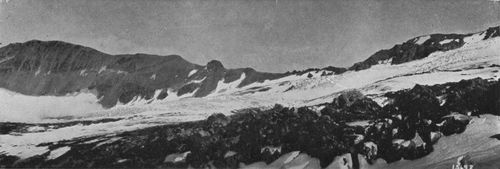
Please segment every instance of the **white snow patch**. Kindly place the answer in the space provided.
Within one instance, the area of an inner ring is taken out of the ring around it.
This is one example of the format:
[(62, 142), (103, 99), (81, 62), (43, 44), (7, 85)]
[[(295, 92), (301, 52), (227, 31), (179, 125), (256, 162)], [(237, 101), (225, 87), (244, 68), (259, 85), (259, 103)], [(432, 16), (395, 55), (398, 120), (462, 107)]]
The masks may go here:
[(35, 75), (36, 77), (39, 73), (40, 75), (41, 70), (41, 66), (40, 65), (35, 73)]
[(244, 80), (246, 76), (245, 73), (242, 73), (240, 76), (240, 78), (232, 82), (226, 83), (224, 83), (224, 79), (222, 79), (218, 82), (217, 87), (214, 91), (216, 91), (212, 94), (220, 94), (224, 92), (236, 91), (238, 85)]
[(152, 74), (154, 75), (151, 75), (150, 79), (155, 80), (156, 80), (156, 74)]
[(98, 70), (98, 74), (99, 74), (106, 70), (107, 68), (107, 66), (103, 66)]
[(163, 90), (164, 89), (156, 89), (154, 94), (153, 99), (155, 99), (156, 100)]
[(422, 44), (429, 39), (430, 39), (430, 36), (428, 35), (424, 36), (417, 37), (417, 38), (415, 42), (417, 44), (421, 45)]
[(116, 162), (118, 163), (122, 163), (130, 160), (128, 159), (121, 159)]
[(396, 139), (392, 140), (393, 145), (394, 144), (401, 145), (404, 144), (402, 143), (406, 141), (402, 139)]
[(355, 144), (358, 144), (365, 139), (365, 136), (364, 136), (360, 134), (355, 134), (356, 137), (354, 141)]
[(0, 140), (0, 154), (3, 154), (15, 156), (19, 157), (21, 159), (25, 159), (36, 155), (40, 155), (45, 153), (49, 151), (48, 147), (45, 146), (41, 147), (36, 147), (38, 146), (32, 144), (30, 145), (16, 145), (6, 144), (2, 144), (2, 142), (4, 141)]
[(441, 44), (445, 44), (455, 41), (457, 41), (457, 39), (446, 39), (439, 42)]
[(364, 145), (364, 146), (369, 148), (373, 147), (377, 147), (377, 146), (374, 142), (370, 141), (369, 142), (365, 142)]
[(271, 154), (280, 153), (281, 153), (281, 148), (282, 148), (281, 146), (277, 147), (270, 146), (266, 146), (266, 147), (261, 148), (261, 153), (265, 152), (266, 150), (270, 152)]
[(295, 151), (291, 152), (291, 153), (286, 159), (283, 163), (285, 164), (289, 163), (294, 159), (300, 154), (300, 151)]
[(446, 102), (445, 96), (438, 96), (437, 99), (439, 100), (440, 104), (440, 106), (443, 106)]
[(82, 69), (84, 70), (81, 70), (79, 74), (81, 75), (79, 76), (85, 76), (89, 74), (85, 72), (88, 70), (86, 69)]
[(84, 144), (90, 144), (98, 142), (103, 140), (104, 139), (106, 138), (99, 138), (97, 139), (89, 140), (84, 142)]
[(378, 64), (391, 64), (393, 59), (394, 58), (389, 58), (391, 59), (382, 60), (378, 61)]
[(464, 38), (465, 45), (467, 45), (475, 43), (482, 41), (482, 38), (483, 40), (486, 34), (485, 32), (480, 32), (478, 33), (473, 34), (470, 36), (468, 36)]
[(453, 113), (451, 114), (443, 117), (452, 117), (456, 120), (461, 121), (470, 121), (472, 118), (466, 115), (461, 114), (457, 113)]
[(46, 158), (49, 160), (55, 159), (59, 157), (69, 151), (71, 148), (67, 146), (63, 147), (61, 147), (57, 149), (51, 151), (48, 157)]
[(101, 142), (96, 145), (95, 146), (94, 148), (98, 147), (103, 145), (110, 144), (117, 141), (121, 139), (121, 137), (114, 137), (112, 138), (111, 138), (105, 141)]
[(39, 132), (44, 131), (47, 129), (45, 127), (39, 126), (33, 126), (26, 129), (28, 132)]
[(371, 123), (368, 123), (371, 121), (367, 120), (362, 120), (360, 121), (349, 122), (345, 124), (347, 125), (350, 126), (364, 126), (362, 127), (367, 126)]
[(437, 124), (435, 125), (439, 127), (443, 126), (446, 121), (444, 119), (443, 121)]
[(188, 152), (181, 153), (171, 154), (167, 156), (166, 157), (164, 161), (166, 163), (168, 162), (175, 163), (184, 161), (187, 156), (187, 155), (191, 153), (191, 151), (186, 151)]
[(233, 151), (229, 151), (225, 153), (224, 158), (232, 157), (233, 156), (237, 154), (237, 153)]
[(376, 102), (379, 106), (383, 107), (391, 102), (390, 101), (387, 97), (380, 96), (376, 96), (378, 97), (370, 97), (372, 100)]
[(203, 82), (206, 78), (205, 76), (204, 78), (197, 80), (193, 80), (189, 83), (199, 83)]
[(430, 136), (431, 141), (435, 142), (436, 141), (443, 135), (439, 132), (432, 132), (431, 131)]
[(406, 147), (411, 147), (409, 146), (414, 145), (414, 142), (409, 140), (407, 140), (403, 142), (402, 141), (401, 146)]
[(313, 106), (309, 107), (309, 109), (315, 112), (319, 115), (321, 115), (321, 110), (322, 110), (327, 107), (323, 105), (321, 106)]
[(411, 141), (417, 145), (415, 146), (419, 146), (426, 143), (422, 140), (422, 139), (418, 133), (416, 133), (416, 135)]
[(188, 73), (188, 77), (190, 77), (199, 71), (196, 69), (194, 69), (192, 70)]

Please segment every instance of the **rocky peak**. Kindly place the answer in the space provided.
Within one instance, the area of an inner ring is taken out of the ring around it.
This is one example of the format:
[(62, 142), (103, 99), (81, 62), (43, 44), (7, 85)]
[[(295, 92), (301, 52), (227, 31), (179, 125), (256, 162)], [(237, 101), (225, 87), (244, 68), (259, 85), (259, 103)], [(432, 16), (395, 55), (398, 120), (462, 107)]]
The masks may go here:
[(221, 70), (225, 69), (223, 65), (220, 61), (216, 60), (211, 60), (211, 61), (206, 64), (208, 65), (206, 65), (208, 70), (214, 70), (212, 71)]
[(492, 27), (488, 28), (485, 32), (486, 34), (483, 39), (484, 40), (490, 39), (491, 38), (500, 36), (500, 26), (495, 26), (497, 27)]
[(71, 51), (76, 52), (87, 52), (98, 53), (99, 51), (83, 46), (66, 42), (60, 41), (46, 41), (36, 40), (33, 40), (22, 43), (16, 43), (10, 44), (0, 49), (3, 51), (14, 51), (14, 50), (19, 52), (25, 50), (30, 50), (38, 52), (62, 51), (69, 52)]

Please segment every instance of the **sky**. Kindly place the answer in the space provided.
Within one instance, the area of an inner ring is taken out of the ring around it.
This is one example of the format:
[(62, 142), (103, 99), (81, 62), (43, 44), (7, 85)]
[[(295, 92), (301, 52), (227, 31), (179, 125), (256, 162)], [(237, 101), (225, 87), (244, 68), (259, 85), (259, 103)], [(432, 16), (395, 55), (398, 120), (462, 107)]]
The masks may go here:
[(317, 67), (334, 66), (346, 67), (367, 58), (378, 50), (388, 48), (417, 36), (434, 33), (467, 33), (481, 31), (491, 26), (500, 26), (500, 0), (0, 0), (0, 41), (3, 45), (35, 39), (42, 40), (59, 40), (91, 47), (109, 54), (143, 53), (163, 55), (177, 54), (189, 61), (203, 66), (210, 60), (219, 60), (228, 68), (252, 67), (260, 71), (281, 72)]

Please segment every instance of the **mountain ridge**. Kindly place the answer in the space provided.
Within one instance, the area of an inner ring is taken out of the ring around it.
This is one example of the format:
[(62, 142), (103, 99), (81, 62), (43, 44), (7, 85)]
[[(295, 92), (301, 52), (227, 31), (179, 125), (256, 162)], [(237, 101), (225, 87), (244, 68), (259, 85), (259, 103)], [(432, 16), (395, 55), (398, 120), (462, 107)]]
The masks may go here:
[[(177, 55), (157, 55), (140, 53), (111, 55), (86, 46), (59, 41), (47, 41), (33, 40), (22, 43), (13, 43), (0, 48), (0, 88), (5, 88), (22, 94), (38, 96), (46, 95), (61, 96), (85, 90), (89, 90), (96, 94), (100, 104), (107, 108), (112, 107), (119, 103), (125, 104), (138, 98), (142, 98), (146, 100), (155, 99), (163, 99), (169, 95), (203, 97), (217, 92), (218, 84), (227, 84), (242, 79), (235, 87), (240, 88), (252, 84), (280, 78), (287, 76), (307, 74), (310, 78), (316, 72), (323, 71), (322, 76), (341, 74), (347, 71), (357, 71), (367, 69), (374, 65), (383, 63), (400, 64), (424, 58), (437, 51), (445, 51), (457, 49), (472, 40), (484, 40), (495, 37), (500, 36), (500, 25), (480, 32), (464, 34), (434, 34), (419, 36), (408, 40), (389, 49), (383, 49), (373, 54), (365, 60), (346, 68), (339, 67), (311, 68), (305, 70), (282, 73), (273, 73), (259, 72), (252, 68), (244, 68), (228, 69), (219, 61), (213, 60), (204, 65), (194, 64)], [(479, 36), (479, 39), (473, 39), (472, 36)]]
[[(424, 58), (437, 51), (446, 51), (455, 49), (461, 47), (466, 43), (464, 39), (477, 34), (481, 35), (485, 34), (481, 40), (487, 40), (487, 39), (500, 36), (500, 26), (495, 26), (493, 27), (489, 27), (487, 30), (474, 33), (460, 34), (453, 33), (449, 34), (440, 34), (442, 33), (434, 34), (424, 35), (413, 38), (401, 44), (397, 44), (389, 49), (383, 49), (376, 52), (365, 60), (356, 63), (347, 69), (352, 70), (362, 70), (370, 68), (373, 65), (378, 64), (378, 62), (391, 59), (390, 62), (392, 64), (399, 64), (407, 62)], [(449, 42), (441, 44), (444, 40), (453, 40)]]
[(234, 81), (244, 73), (248, 76), (242, 85), (274, 78), (279, 78), (280, 74), (258, 72), (250, 68), (234, 69), (227, 69), (218, 61), (211, 61), (205, 66), (191, 63), (177, 55), (162, 56), (138, 53), (130, 54), (110, 55), (88, 47), (59, 41), (45, 41), (34, 40), (23, 43), (16, 43), (0, 48), (0, 79), (4, 79), (0, 83), (0, 87), (29, 95), (51, 95), (60, 96), (86, 89), (97, 90), (97, 96), (105, 107), (112, 107), (118, 102), (127, 103), (137, 96), (145, 98), (150, 98), (154, 96), (156, 90), (160, 89), (169, 90), (179, 90), (186, 86), (193, 86), (192, 81), (198, 81), (207, 78), (197, 84), (201, 90), (196, 91), (192, 96), (201, 97), (208, 95), (216, 88), (217, 82), (223, 79), (225, 83)]

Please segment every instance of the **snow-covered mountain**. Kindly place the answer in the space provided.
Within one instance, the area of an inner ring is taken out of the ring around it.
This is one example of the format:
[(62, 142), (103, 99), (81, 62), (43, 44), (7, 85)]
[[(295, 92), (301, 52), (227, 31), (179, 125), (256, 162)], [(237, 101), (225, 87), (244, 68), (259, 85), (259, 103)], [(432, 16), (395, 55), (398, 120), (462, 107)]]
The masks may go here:
[[(28, 112), (44, 114), (51, 111), (58, 110), (69, 115), (105, 109), (118, 105), (145, 100), (159, 100), (183, 97), (203, 97), (213, 92), (220, 83), (225, 84), (241, 79), (236, 87), (244, 86), (254, 82), (261, 82), (265, 80), (278, 78), (284, 76), (280, 74), (264, 73), (258, 72), (250, 68), (236, 69), (226, 69), (219, 61), (213, 60), (203, 66), (191, 63), (176, 55), (162, 56), (142, 54), (124, 55), (109, 55), (90, 48), (58, 41), (32, 41), (7, 45), (0, 49), (0, 88), (4, 88), (0, 93), (4, 95), (5, 101), (1, 106), (8, 106), (3, 109), (20, 114)], [(64, 107), (68, 103), (73, 103), (71, 107)], [(48, 106), (53, 110), (45, 110)]]
[[(90, 48), (58, 41), (32, 41), (8, 45), (0, 49), (0, 93), (5, 99), (0, 104), (3, 109), (0, 115), (6, 121), (30, 121), (42, 119), (66, 119), (72, 116), (85, 116), (86, 114), (103, 111), (113, 111), (108, 108), (154, 103), (163, 104), (185, 98), (224, 95), (261, 99), (261, 94), (271, 96), (268, 100), (259, 103), (252, 107), (266, 106), (278, 103), (288, 105), (300, 104), (304, 102), (318, 103), (329, 97), (323, 93), (331, 94), (349, 88), (358, 88), (388, 78), (393, 78), (391, 82), (405, 77), (395, 77), (417, 74), (421, 77), (433, 74), (441, 80), (441, 74), (451, 74), (444, 72), (452, 68), (440, 67), (461, 63), (451, 56), (458, 52), (475, 52), (476, 48), (491, 48), (480, 52), (496, 53), (495, 48), (490, 40), (500, 35), (499, 27), (493, 27), (484, 31), (472, 34), (436, 34), (423, 36), (411, 39), (390, 49), (385, 49), (375, 53), (366, 60), (355, 64), (345, 73), (347, 69), (331, 67), (290, 72), (280, 74), (258, 72), (250, 68), (236, 69), (227, 69), (218, 61), (211, 61), (205, 66), (193, 64), (176, 55), (160, 56), (143, 54), (127, 55), (109, 55)], [(480, 63), (482, 58), (470, 57)], [(237, 109), (249, 106), (243, 105), (231, 109)], [(13, 113), (17, 116), (4, 116)], [(491, 60), (495, 60), (494, 56), (489, 56)], [(485, 66), (478, 62), (476, 66)], [(407, 88), (413, 84), (407, 82)], [(466, 57), (472, 55), (465, 53)], [(435, 71), (430, 73), (425, 71)]]
[[(142, 54), (130, 55), (108, 55), (86, 47), (55, 41), (46, 42), (36, 41), (9, 45), (0, 49), (0, 109), (1, 132), (0, 137), (0, 160), (6, 163), (26, 159), (31, 159), (16, 166), (29, 166), (35, 164), (43, 166), (80, 166), (72, 162), (64, 163), (58, 156), (67, 158), (78, 153), (103, 153), (98, 147), (126, 145), (122, 148), (136, 147), (136, 143), (151, 147), (158, 143), (150, 136), (139, 133), (156, 133), (155, 129), (170, 130), (169, 125), (180, 125), (181, 132), (193, 133), (190, 126), (205, 125), (205, 122), (177, 123), (204, 120), (216, 113), (232, 116), (244, 122), (250, 118), (245, 115), (257, 111), (272, 111), (276, 104), (289, 108), (307, 108), (297, 110), (299, 114), (310, 110), (319, 115), (310, 120), (322, 119), (326, 110), (344, 105), (339, 100), (346, 92), (358, 91), (367, 98), (358, 102), (348, 103), (346, 108), (338, 109), (351, 117), (348, 113), (373, 111), (387, 113), (391, 106), (402, 104), (403, 97), (397, 97), (399, 92), (427, 92), (434, 93), (432, 97), (445, 111), (468, 115), (489, 113), (499, 115), (499, 111), (476, 113), (474, 108), (451, 110), (462, 98), (451, 100), (452, 92), (465, 90), (453, 84), (468, 84), (460, 81), (479, 78), (489, 82), (498, 82), (500, 74), (500, 27), (493, 27), (484, 31), (468, 34), (436, 34), (417, 37), (388, 49), (377, 52), (366, 60), (344, 69), (331, 67), (278, 74), (258, 72), (252, 69), (226, 69), (219, 61), (212, 61), (204, 66), (190, 63), (179, 56), (158, 56)], [(229, 150), (212, 156), (231, 156), (237, 154), (239, 161), (247, 164), (258, 161), (265, 161), (245, 167), (307, 168), (325, 167), (323, 156), (331, 157), (330, 168), (345, 167), (343, 156), (345, 147), (336, 148), (339, 152), (327, 155), (315, 154), (312, 150), (282, 149), (280, 142), (267, 143), (264, 138), (258, 145), (269, 144), (264, 147), (253, 147), (272, 152), (269, 158), (251, 159), (252, 154)], [(500, 142), (488, 141), (470, 143), (475, 149), (452, 150), (452, 138), (442, 137), (448, 141), (438, 142), (428, 156), (415, 160), (413, 156), (387, 165), (389, 157), (384, 160), (361, 162), (363, 168), (396, 168), (407, 166), (418, 168), (447, 165), (444, 161), (452, 161), (465, 153), (480, 154), (490, 149), (498, 151)], [(480, 130), (486, 128), (496, 128), (500, 125), (495, 115), (488, 115), (470, 120), (473, 126), (461, 134), (451, 136), (464, 141), (489, 137), (492, 133)], [(198, 149), (189, 150), (172, 145), (159, 155), (166, 163), (188, 161), (198, 158)], [(362, 113), (349, 120), (334, 121), (336, 125), (351, 124), (355, 126), (367, 126), (370, 121), (390, 119), (376, 114)], [(123, 151), (115, 150), (124, 154), (111, 153), (113, 157), (125, 156), (108, 165), (98, 163), (93, 167), (136, 162)], [(493, 100), (500, 95), (493, 84), (476, 85), (473, 79), (469, 88), (493, 91)], [(207, 137), (223, 131), (201, 131), (194, 132)], [(401, 145), (417, 140), (413, 131), (411, 138), (401, 139)], [(444, 115), (430, 119), (453, 119), (458, 116)], [(142, 142), (124, 143), (123, 140), (143, 138)], [(414, 85), (428, 85), (433, 87), (421, 89)], [(92, 148), (91, 152), (83, 151), (81, 147)], [(481, 159), (495, 160), (484, 154)], [(346, 165), (355, 156), (346, 157)], [(381, 140), (371, 140), (380, 147)], [(391, 118), (398, 118), (398, 113), (394, 113)], [(200, 168), (201, 164), (188, 164)], [(429, 124), (439, 125), (435, 120)], [(231, 122), (222, 122), (224, 127)], [(482, 105), (476, 105), (478, 112)], [(370, 146), (370, 140), (363, 141)], [(242, 134), (238, 137), (251, 137)], [(418, 123), (410, 120), (408, 124)], [(158, 139), (166, 139), (160, 135)], [(418, 118), (408, 115), (412, 119)]]

